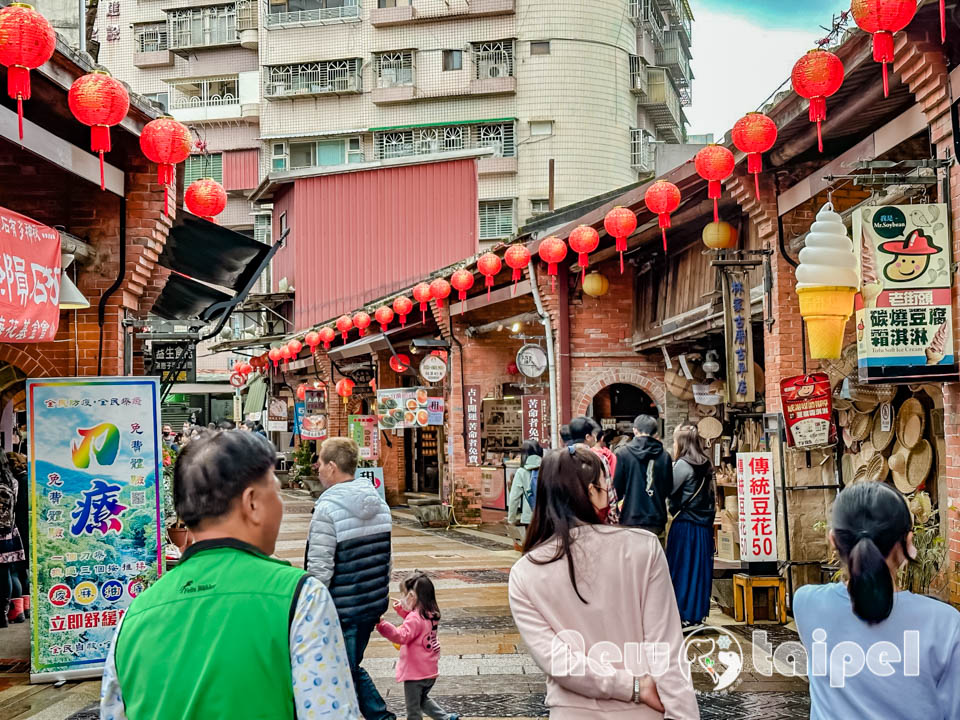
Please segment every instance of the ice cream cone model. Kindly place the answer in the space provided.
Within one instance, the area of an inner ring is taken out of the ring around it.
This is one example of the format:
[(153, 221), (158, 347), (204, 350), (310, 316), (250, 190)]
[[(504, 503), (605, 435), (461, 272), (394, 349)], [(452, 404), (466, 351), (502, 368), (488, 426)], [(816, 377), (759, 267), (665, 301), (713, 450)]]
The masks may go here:
[(797, 291), (800, 303), (800, 312), (805, 321), (811, 357), (815, 359), (840, 358), (843, 345), (844, 328), (853, 311), (854, 298), (859, 288), (859, 282), (852, 242), (848, 238), (841, 217), (835, 212), (831, 203), (827, 203), (820, 211), (805, 240), (805, 246), (799, 255), (800, 263), (796, 271)]
[(864, 231), (861, 241), (861, 294), (865, 307), (875, 307), (877, 298), (883, 290), (883, 285), (879, 278), (875, 250)]
[(944, 352), (947, 336), (947, 325), (945, 323), (940, 326), (931, 343), (925, 350), (926, 360), (926, 365), (936, 365), (942, 362), (945, 356)]

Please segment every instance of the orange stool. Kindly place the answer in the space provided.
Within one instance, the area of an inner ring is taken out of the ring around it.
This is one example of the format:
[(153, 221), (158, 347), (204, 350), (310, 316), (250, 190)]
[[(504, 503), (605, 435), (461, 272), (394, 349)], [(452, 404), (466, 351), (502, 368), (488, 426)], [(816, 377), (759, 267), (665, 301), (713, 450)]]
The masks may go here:
[[(734, 600), (734, 614), (737, 621), (744, 621), (748, 624), (754, 624), (754, 602), (753, 593), (754, 589), (761, 589), (767, 591), (771, 612), (773, 610), (774, 598), (776, 602), (776, 616), (781, 624), (787, 624), (786, 599), (786, 580), (780, 576), (750, 576), (744, 573), (736, 573), (733, 578)], [(770, 616), (774, 618), (774, 613), (770, 612)]]

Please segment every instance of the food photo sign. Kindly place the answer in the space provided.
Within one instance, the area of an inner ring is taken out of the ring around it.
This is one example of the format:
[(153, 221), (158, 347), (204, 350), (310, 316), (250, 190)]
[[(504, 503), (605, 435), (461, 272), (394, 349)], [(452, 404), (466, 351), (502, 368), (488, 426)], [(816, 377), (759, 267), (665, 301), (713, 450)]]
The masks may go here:
[(786, 426), (788, 447), (806, 449), (828, 446), (837, 443), (836, 431), (832, 416), (832, 394), (829, 376), (823, 373), (787, 378), (781, 381), (781, 396), (782, 410)]
[(377, 393), (377, 408), (380, 430), (395, 430), (419, 427), (425, 427), (430, 425), (430, 398), (427, 390), (423, 387), (411, 388), (379, 389)]
[(859, 256), (861, 290), (855, 300), (859, 380), (866, 383), (927, 382), (956, 382), (960, 376), (954, 345), (951, 297), (953, 280), (949, 218), (946, 204), (868, 206), (853, 215), (854, 244)]

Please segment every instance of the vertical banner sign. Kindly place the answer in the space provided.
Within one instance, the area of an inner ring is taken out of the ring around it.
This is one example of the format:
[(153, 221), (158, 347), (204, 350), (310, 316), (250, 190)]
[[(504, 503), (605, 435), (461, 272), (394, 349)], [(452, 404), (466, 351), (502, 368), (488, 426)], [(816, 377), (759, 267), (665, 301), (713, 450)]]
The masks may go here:
[(378, 415), (349, 415), (348, 420), (348, 436), (356, 441), (360, 449), (360, 456), (361, 460), (375, 461), (379, 459), (379, 434)]
[(534, 440), (541, 444), (549, 444), (549, 434), (546, 427), (546, 397), (542, 395), (524, 395), (522, 401), (522, 439)]
[(465, 447), (467, 465), (476, 466), (481, 464), (481, 439), (480, 435), (481, 419), (481, 402), (482, 398), (480, 386), (476, 385), (464, 385), (466, 404), (464, 411)]
[(753, 403), (756, 398), (752, 331), (751, 326), (750, 293), (746, 271), (733, 268), (723, 268), (722, 275), (727, 377), (726, 387), (727, 401), (731, 403)]
[(917, 205), (865, 207), (853, 216), (853, 239), (860, 258), (861, 290), (855, 299), (859, 379), (866, 383), (957, 382), (960, 371), (954, 348), (951, 296), (954, 273), (952, 269), (950, 222), (946, 204)]
[(776, 520), (774, 498), (773, 455), (767, 451), (759, 453), (737, 453), (737, 471), (739, 523), (741, 549), (741, 560), (751, 562), (777, 561)]
[(159, 379), (155, 378), (125, 378), (27, 379), (27, 397), (31, 494), (32, 646), (31, 677), (35, 682), (100, 675), (116, 627), (131, 602), (161, 571), (161, 505), (158, 484), (162, 455), (160, 440)]
[(303, 415), (300, 427), (300, 438), (308, 440), (321, 440), (326, 439), (328, 432), (328, 421), (326, 410), (325, 392), (320, 389), (306, 389), (303, 407)]
[(275, 431), (284, 432), (288, 430), (288, 406), (286, 398), (278, 397), (270, 397), (268, 403), (268, 418), (267, 431)]
[(294, 402), (294, 425), (293, 434), (301, 437), (301, 431), (303, 423), (303, 419), (305, 414), (305, 403), (301, 402)]
[(59, 232), (12, 211), (0, 207), (0, 343), (22, 343), (52, 341), (58, 331), (60, 282), (61, 273), (60, 258), (61, 249)]
[(837, 440), (835, 426), (833, 422), (832, 395), (830, 380), (826, 373), (815, 373), (809, 375), (787, 378), (781, 381), (781, 396), (782, 410), (785, 421), (788, 446), (807, 449), (835, 444)]

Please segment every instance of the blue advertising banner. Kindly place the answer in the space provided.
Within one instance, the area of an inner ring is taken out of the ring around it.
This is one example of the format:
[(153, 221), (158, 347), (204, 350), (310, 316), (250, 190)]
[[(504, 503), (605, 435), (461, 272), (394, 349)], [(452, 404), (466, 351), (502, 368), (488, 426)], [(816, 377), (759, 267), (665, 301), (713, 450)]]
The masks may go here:
[(32, 631), (31, 681), (38, 682), (100, 675), (117, 625), (131, 602), (161, 571), (161, 500), (158, 485), (162, 462), (158, 378), (110, 378), (27, 379), (27, 398), (31, 503)]

